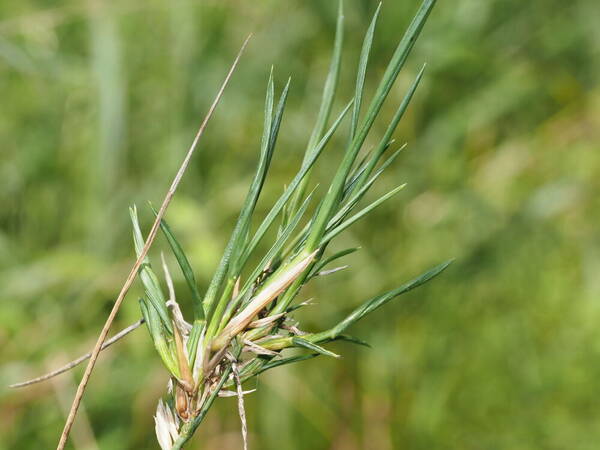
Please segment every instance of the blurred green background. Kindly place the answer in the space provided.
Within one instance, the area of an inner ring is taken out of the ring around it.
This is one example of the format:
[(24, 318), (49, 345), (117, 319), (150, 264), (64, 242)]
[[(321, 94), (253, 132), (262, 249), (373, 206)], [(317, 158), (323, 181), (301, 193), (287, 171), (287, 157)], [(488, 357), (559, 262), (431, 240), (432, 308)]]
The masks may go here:
[[(395, 138), (410, 145), (376, 189), (382, 191), (405, 180), (409, 187), (341, 237), (337, 246), (362, 245), (362, 251), (347, 258), (352, 268), (315, 283), (302, 296), (317, 298), (318, 305), (300, 315), (306, 330), (325, 328), (360, 301), (395, 286), (451, 256), (457, 260), (440, 278), (370, 316), (351, 331), (374, 345), (371, 350), (340, 344), (333, 349), (343, 354), (342, 360), (317, 359), (269, 372), (259, 379), (257, 392), (247, 397), (251, 449), (597, 449), (600, 441), (600, 240), (600, 86), (600, 8), (595, 0), (461, 0), (438, 3), (381, 116), (387, 120), (422, 63), (428, 62), (427, 74)], [(90, 349), (134, 258), (127, 207), (136, 202), (146, 228), (151, 218), (146, 202), (159, 203), (238, 47), (249, 32), (256, 33), (166, 217), (190, 253), (202, 289), (213, 272), (248, 185), (258, 153), (263, 98), (270, 65), (274, 65), (279, 89), (290, 74), (294, 82), (262, 210), (278, 195), (299, 162), (315, 117), (332, 47), (336, 1), (147, 0), (60, 2), (26, 0), (0, 2), (0, 449), (54, 448), (81, 369), (32, 388), (10, 391), (5, 385), (38, 374)], [(144, 328), (104, 353), (91, 380), (70, 448), (131, 449), (156, 448), (152, 415), (167, 378)], [(367, 94), (371, 94), (418, 3), (413, 0), (384, 3), (367, 80)], [(346, 46), (337, 109), (352, 96), (356, 62), (364, 31), (377, 4), (373, 0), (345, 0)], [(189, 448), (240, 449), (241, 439), (235, 399), (220, 399)], [(331, 144), (314, 175), (325, 185), (337, 163), (344, 139)], [(120, 311), (114, 331), (138, 319), (137, 284)], [(387, 125), (382, 119), (371, 136), (374, 142)], [(153, 254), (167, 247), (160, 238)]]

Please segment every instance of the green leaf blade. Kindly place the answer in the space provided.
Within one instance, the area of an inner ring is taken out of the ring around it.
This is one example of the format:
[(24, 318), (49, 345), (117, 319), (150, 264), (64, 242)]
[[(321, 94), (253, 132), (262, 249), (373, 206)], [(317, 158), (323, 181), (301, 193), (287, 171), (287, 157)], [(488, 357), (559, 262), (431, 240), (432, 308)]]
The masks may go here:
[(381, 8), (382, 3), (380, 2), (365, 35), (360, 55), (356, 81), (355, 94), (355, 99), (349, 135), (350, 141), (352, 141), (357, 130), (362, 102), (362, 98), (364, 89), (364, 85), (369, 57), (373, 40), (374, 32)]
[(341, 201), (341, 195), (349, 173), (359, 152), (395, 81), (400, 70), (403, 66), (436, 0), (425, 0), (410, 25), (398, 46), (391, 59), (368, 109), (364, 123), (349, 146), (336, 173), (317, 217), (307, 239), (307, 251), (317, 249), (326, 231), (327, 223)]
[[(173, 331), (171, 320), (165, 302), (165, 298), (159, 283), (158, 279), (151, 268), (147, 255), (139, 268), (139, 277), (145, 289), (147, 297), (160, 317), (163, 325), (168, 332), (172, 335)], [(130, 209), (130, 215), (132, 223), (134, 243), (138, 258), (144, 246), (144, 241), (139, 224), (137, 213), (137, 209), (134, 207)]]
[[(161, 230), (167, 241), (176, 259), (192, 295), (194, 313), (195, 319), (201, 320), (204, 319), (204, 311), (202, 307), (202, 297), (198, 289), (194, 272), (188, 259), (183, 249), (178, 241), (175, 237), (170, 227), (165, 219), (161, 219), (160, 226)], [(151, 206), (155, 216), (158, 212)]]
[(308, 349), (319, 354), (336, 358), (341, 356), (328, 350), (306, 339), (299, 337), (293, 337), (291, 341), (294, 346)]
[(375, 297), (365, 302), (357, 308), (337, 325), (328, 331), (311, 336), (311, 341), (316, 342), (321, 342), (328, 339), (333, 339), (342, 334), (344, 330), (365, 316), (397, 297), (423, 285), (443, 272), (454, 260), (449, 260), (436, 266), (410, 281), (395, 289), (381, 295)]
[(406, 183), (395, 188), (367, 206), (351, 217), (327, 232), (320, 242), (319, 246), (322, 246), (330, 242), (332, 239), (373, 210), (392, 197), (402, 190), (406, 185)]

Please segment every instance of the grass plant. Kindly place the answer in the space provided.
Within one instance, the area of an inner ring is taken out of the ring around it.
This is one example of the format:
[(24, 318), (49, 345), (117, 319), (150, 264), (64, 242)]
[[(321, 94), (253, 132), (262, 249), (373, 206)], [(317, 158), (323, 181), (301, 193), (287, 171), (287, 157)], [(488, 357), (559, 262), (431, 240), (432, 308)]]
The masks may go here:
[[(328, 247), (337, 236), (358, 220), (403, 189), (402, 184), (364, 206), (359, 206), (379, 176), (397, 157), (398, 151), (383, 159), (393, 143), (392, 135), (406, 110), (423, 74), (423, 69), (418, 73), (377, 145), (361, 160), (358, 156), (435, 2), (426, 0), (421, 6), (393, 55), (364, 116), (360, 111), (365, 100), (363, 90), (371, 47), (380, 10), (378, 8), (365, 35), (357, 71), (355, 97), (331, 118), (341, 66), (344, 27), (342, 3), (339, 8), (333, 54), (316, 122), (310, 135), (301, 166), (267, 214), (253, 231), (255, 209), (264, 186), (274, 153), (290, 87), (289, 79), (277, 99), (273, 71), (268, 80), (264, 111), (264, 125), (257, 167), (233, 231), (205, 294), (200, 295), (189, 259), (166, 220), (161, 219), (160, 226), (186, 281), (194, 306), (194, 318), (189, 322), (184, 319), (176, 300), (168, 269), (163, 267), (169, 291), (168, 297), (163, 293), (158, 277), (146, 255), (140, 269), (140, 278), (146, 294), (138, 301), (154, 345), (171, 376), (166, 397), (160, 400), (155, 419), (158, 439), (162, 449), (179, 449), (190, 439), (218, 395), (227, 395), (227, 389), (234, 388), (242, 403), (243, 392), (241, 384), (270, 369), (319, 356), (338, 357), (324, 345), (337, 339), (364, 345), (361, 340), (344, 333), (350, 326), (382, 305), (430, 280), (446, 268), (450, 262), (442, 263), (400, 287), (369, 299), (332, 327), (320, 332), (304, 332), (293, 318), (294, 311), (306, 304), (297, 300), (303, 287), (314, 278), (332, 273), (329, 265), (357, 249), (349, 249), (328, 255)], [(311, 192), (311, 170), (345, 121), (349, 122), (346, 148), (327, 190), (319, 199), (316, 186)], [(131, 208), (131, 215), (136, 252), (140, 257), (144, 244), (136, 209)], [(259, 246), (275, 227), (277, 232), (266, 253), (258, 257)], [(300, 349), (305, 353), (287, 356), (286, 349)]]
[[(394, 161), (404, 146), (387, 155), (394, 143), (392, 137), (423, 76), (424, 68), (419, 71), (382, 135), (371, 150), (365, 151), (367, 138), (436, 1), (424, 0), (392, 56), (375, 92), (368, 103), (364, 97), (364, 87), (370, 53), (381, 5), (377, 9), (365, 34), (357, 68), (354, 98), (334, 113), (337, 85), (342, 66), (344, 23), (342, 1), (339, 6), (332, 58), (315, 124), (309, 138), (300, 167), (262, 220), (256, 220), (255, 211), (273, 159), (291, 85), (289, 79), (277, 97), (273, 69), (267, 82), (263, 130), (257, 166), (232, 233), (205, 293), (200, 292), (190, 260), (164, 215), (206, 124), (238, 60), (238, 56), (197, 135), (159, 210), (152, 209), (155, 223), (145, 239), (140, 226), (136, 207), (129, 208), (137, 259), (92, 352), (53, 373), (12, 387), (18, 387), (41, 381), (69, 369), (89, 357), (90, 361), (76, 396), (58, 448), (64, 448), (74, 418), (99, 352), (143, 323), (147, 325), (152, 342), (170, 376), (166, 394), (158, 403), (155, 420), (158, 441), (162, 449), (179, 449), (191, 438), (218, 396), (237, 395), (245, 448), (247, 442), (243, 384), (268, 370), (320, 356), (339, 357), (326, 346), (336, 340), (367, 346), (364, 341), (345, 333), (349, 327), (386, 303), (434, 278), (449, 265), (450, 260), (438, 265), (397, 288), (367, 300), (336, 324), (325, 330), (308, 333), (294, 317), (294, 312), (309, 303), (300, 299), (302, 288), (312, 280), (345, 268), (330, 266), (358, 249), (352, 248), (330, 253), (330, 243), (349, 227), (402, 190), (404, 183), (363, 205), (363, 201), (378, 178)], [(167, 294), (147, 253), (160, 229), (185, 279), (193, 306), (193, 317), (189, 321), (183, 316), (165, 258), (160, 264), (167, 288)], [(136, 275), (145, 289), (139, 303), (143, 319), (104, 343), (112, 321)], [(345, 143), (339, 164), (324, 194), (311, 179), (311, 172), (318, 159), (345, 128), (348, 136), (334, 141)]]

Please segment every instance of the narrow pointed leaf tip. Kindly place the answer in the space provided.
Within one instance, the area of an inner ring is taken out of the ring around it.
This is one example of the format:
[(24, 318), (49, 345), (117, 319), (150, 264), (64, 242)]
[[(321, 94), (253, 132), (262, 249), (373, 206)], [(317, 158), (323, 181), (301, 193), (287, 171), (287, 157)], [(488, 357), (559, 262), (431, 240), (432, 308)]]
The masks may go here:
[(426, 283), (444, 271), (454, 260), (451, 259), (431, 269), (401, 286), (384, 294), (375, 297), (365, 302), (357, 308), (341, 322), (333, 328), (327, 332), (319, 333), (313, 341), (320, 342), (320, 339), (330, 339), (338, 337), (345, 329), (367, 315), (391, 300)]
[(360, 57), (355, 90), (355, 101), (352, 118), (350, 133), (350, 140), (352, 140), (356, 132), (358, 125), (365, 79), (369, 57), (373, 40), (374, 32), (381, 8), (382, 3), (380, 2), (373, 17), (370, 25), (365, 35)]

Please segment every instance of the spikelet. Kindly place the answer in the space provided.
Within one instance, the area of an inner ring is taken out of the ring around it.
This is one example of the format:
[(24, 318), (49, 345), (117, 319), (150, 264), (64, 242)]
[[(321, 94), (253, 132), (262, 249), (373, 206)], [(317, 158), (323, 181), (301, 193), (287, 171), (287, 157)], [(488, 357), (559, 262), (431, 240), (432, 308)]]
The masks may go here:
[(160, 399), (158, 403), (156, 413), (154, 417), (155, 421), (155, 428), (157, 439), (162, 450), (170, 450), (179, 436), (179, 420), (174, 412), (166, 402)]

